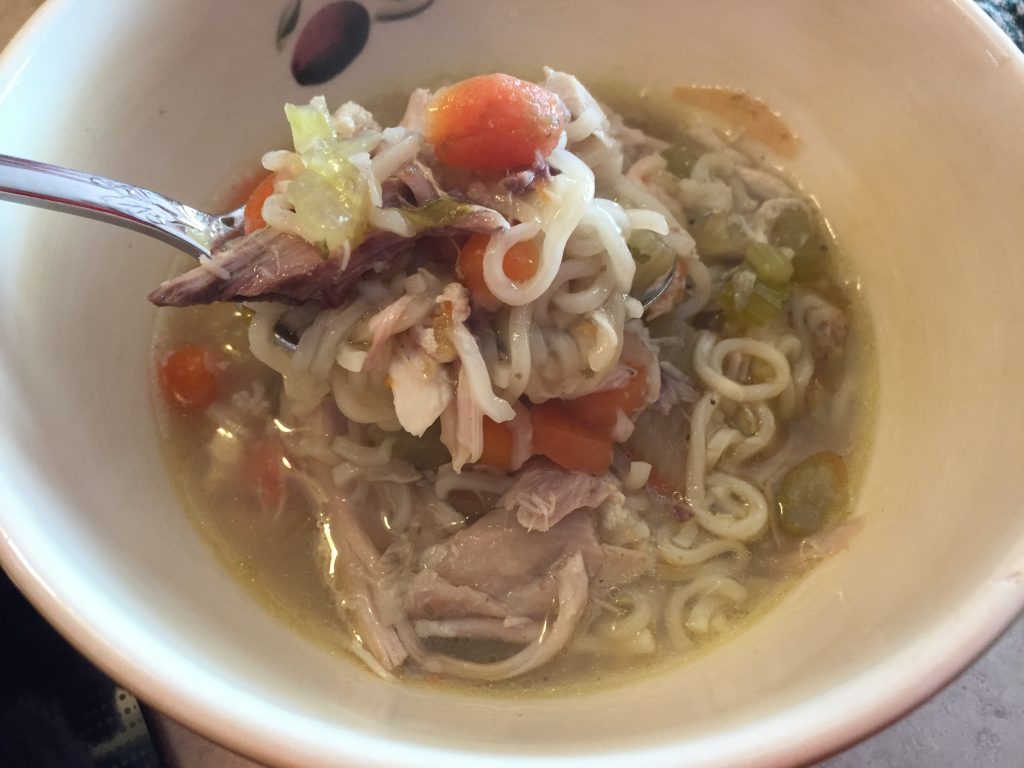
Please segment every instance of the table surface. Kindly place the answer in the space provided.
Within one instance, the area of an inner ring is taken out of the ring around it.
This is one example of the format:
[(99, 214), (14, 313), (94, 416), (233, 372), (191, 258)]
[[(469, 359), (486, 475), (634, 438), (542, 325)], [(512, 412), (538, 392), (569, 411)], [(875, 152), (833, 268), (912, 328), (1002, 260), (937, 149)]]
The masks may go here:
[[(900, 721), (851, 749), (820, 764), (819, 768), (1007, 768), (1024, 768), (1024, 620), (1022, 616), (980, 660), (931, 700)], [(166, 751), (165, 758), (173, 768), (260, 768), (257, 764), (222, 749), (150, 708), (146, 715), (151, 729)], [(4, 45), (42, 0), (0, 0), (0, 48)]]

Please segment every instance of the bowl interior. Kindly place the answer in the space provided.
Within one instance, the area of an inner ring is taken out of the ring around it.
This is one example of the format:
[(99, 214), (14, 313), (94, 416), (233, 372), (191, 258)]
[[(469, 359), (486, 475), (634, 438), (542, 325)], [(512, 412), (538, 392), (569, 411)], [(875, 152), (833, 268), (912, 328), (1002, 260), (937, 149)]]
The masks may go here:
[[(453, 71), (507, 69), (530, 76), (545, 63), (580, 75), (657, 87), (694, 83), (744, 87), (780, 112), (806, 145), (789, 168), (820, 204), (857, 271), (875, 326), (879, 369), (878, 426), (857, 508), (865, 524), (848, 548), (817, 569), (760, 622), (694, 662), (611, 691), (515, 701), (388, 685), (295, 634), (250, 600), (202, 544), (178, 504), (160, 458), (146, 380), (153, 311), (144, 295), (167, 274), (174, 252), (141, 236), (55, 214), (0, 204), (4, 267), (0, 279), (0, 410), (5, 428), (0, 444), (0, 546), (5, 566), (50, 619), (93, 659), (154, 704), (207, 735), (262, 758), (298, 764), (425, 764), (444, 756), (450, 765), (478, 765), (481, 753), (508, 765), (550, 754), (587, 756), (593, 765), (620, 764), (622, 749), (643, 750), (651, 764), (722, 765), (757, 754), (763, 766), (810, 759), (883, 723), (941, 684), (994, 637), (1024, 601), (1024, 476), (1018, 470), (1024, 419), (1024, 358), (1013, 353), (1024, 326), (1014, 301), (1024, 287), (1021, 150), (1018, 127), (1024, 123), (1024, 64), (969, 7), (923, 0), (872, 7), (822, 3), (649, 2), (642, 9), (620, 3), (442, 3), (407, 21), (373, 21), (366, 49), (342, 75), (319, 88), (299, 88), (290, 77), (288, 55), (273, 48), (280, 4), (231, 2), (127, 5), (110, 1), (49, 3), (0, 67), (0, 150), (132, 181), (201, 207), (211, 205), (285, 135), (280, 105), (324, 92), (330, 103), (365, 99)], [(366, 2), (372, 14), (389, 4)]]

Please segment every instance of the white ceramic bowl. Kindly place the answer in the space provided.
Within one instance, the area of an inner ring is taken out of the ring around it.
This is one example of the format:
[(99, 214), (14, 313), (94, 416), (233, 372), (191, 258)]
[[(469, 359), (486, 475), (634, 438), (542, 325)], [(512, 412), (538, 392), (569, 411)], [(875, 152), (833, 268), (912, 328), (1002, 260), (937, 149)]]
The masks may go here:
[[(897, 717), (946, 682), (998, 635), (1024, 603), (1024, 409), (1022, 364), (1024, 256), (1024, 60), (970, 2), (923, 0), (895, 3), (601, 2), (439, 2), (411, 20), (373, 23), (365, 50), (343, 74), (320, 88), (299, 88), (290, 77), (288, 51), (277, 53), (273, 34), (285, 1), (156, 2), (51, 0), (13, 43), (0, 64), (0, 151), (78, 167), (136, 182), (202, 206), (283, 135), (281, 105), (323, 90), (332, 102), (411, 84), (451, 68), (534, 70), (545, 63), (587, 76), (618, 76), (640, 85), (715, 84), (743, 87), (769, 101), (807, 142), (791, 169), (821, 204), (857, 269), (877, 327), (880, 378), (879, 429), (858, 504), (867, 524), (846, 550), (821, 566), (764, 619), (712, 653), (651, 680), (588, 695), (515, 701), (388, 685), (305, 641), (256, 606), (217, 564), (180, 509), (161, 464), (147, 392), (147, 356), (154, 311), (144, 296), (168, 272), (169, 250), (123, 230), (0, 203), (0, 414), (0, 551), (4, 566), (44, 614), (80, 649), (130, 689), (195, 730), (264, 761), (301, 765), (533, 766), (557, 756), (567, 765), (789, 766), (839, 748)], [(366, 0), (371, 13), (408, 8), (410, 0)], [(323, 3), (306, 2), (303, 19)]]

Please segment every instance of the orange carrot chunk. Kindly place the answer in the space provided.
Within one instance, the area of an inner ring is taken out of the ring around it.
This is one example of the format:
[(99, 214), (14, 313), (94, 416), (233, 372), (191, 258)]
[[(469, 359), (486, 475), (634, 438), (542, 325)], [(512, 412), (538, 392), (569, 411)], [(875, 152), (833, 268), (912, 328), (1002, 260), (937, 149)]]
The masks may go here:
[(185, 345), (178, 348), (165, 358), (160, 368), (160, 378), (163, 390), (168, 400), (174, 405), (187, 410), (200, 410), (211, 404), (217, 396), (218, 385), (210, 352), (202, 347), (194, 345)]
[(507, 423), (498, 423), (485, 416), (483, 420), (483, 450), (479, 459), (478, 463), (502, 469), (511, 469), (514, 440), (512, 430)]
[(504, 74), (496, 73), (471, 78), (439, 90), (428, 104), (425, 117), (425, 138), (433, 147), (440, 163), (463, 169), (488, 172), (504, 172), (528, 169), (554, 149), (569, 117), (558, 96), (539, 86)]
[[(495, 311), (501, 307), (501, 303), (491, 292), (485, 283), (483, 261), (490, 239), (487, 235), (475, 234), (469, 238), (460, 250), (456, 266), (457, 273), (470, 292), (475, 302), (489, 311)], [(523, 241), (512, 246), (503, 259), (503, 270), (510, 280), (521, 282), (530, 278), (535, 274), (538, 267), (540, 256), (537, 248), (532, 241)]]
[(475, 302), (489, 311), (495, 311), (500, 307), (500, 303), (489, 290), (484, 279), (483, 259), (489, 240), (488, 235), (476, 234), (469, 238), (460, 250), (456, 265), (456, 273), (469, 291)]
[(268, 226), (262, 215), (263, 205), (267, 198), (273, 193), (277, 174), (271, 173), (264, 178), (253, 190), (245, 203), (244, 214), (244, 232), (248, 234)]
[(595, 392), (570, 400), (565, 401), (566, 408), (576, 418), (603, 429), (610, 429), (615, 426), (619, 410), (631, 419), (645, 406), (647, 391), (645, 370), (634, 370), (633, 374), (622, 387)]
[(593, 426), (577, 419), (566, 409), (563, 401), (552, 400), (533, 406), (530, 413), (533, 436), (533, 453), (545, 456), (556, 464), (566, 469), (601, 475), (607, 472), (612, 460), (612, 440)]

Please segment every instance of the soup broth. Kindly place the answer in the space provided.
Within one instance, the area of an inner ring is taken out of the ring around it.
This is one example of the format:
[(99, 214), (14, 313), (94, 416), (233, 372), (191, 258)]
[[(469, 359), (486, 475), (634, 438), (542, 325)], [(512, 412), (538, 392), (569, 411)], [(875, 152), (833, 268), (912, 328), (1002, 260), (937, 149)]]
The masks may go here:
[[(653, 354), (659, 394), (632, 411), (596, 381), (581, 380), (572, 393), (557, 389), (563, 368), (538, 364), (538, 348), (553, 356), (554, 331), (535, 345), (529, 383), (509, 400), (531, 420), (534, 451), (549, 425), (537, 420), (548, 402), (562, 403), (580, 422), (571, 440), (586, 440), (599, 425), (614, 441), (611, 464), (600, 473), (566, 467), (558, 454), (540, 452), (515, 471), (481, 466), (488, 453), (454, 471), (452, 453), (435, 422), (417, 439), (402, 428), (398, 385), (378, 416), (361, 418), (354, 410), (379, 407), (369, 384), (352, 372), (374, 346), (373, 319), (408, 288), (418, 262), (432, 258), (434, 242), (413, 247), (414, 259), (366, 276), (346, 324), (328, 326), (317, 307), (229, 303), (160, 311), (154, 345), (154, 395), (169, 469), (198, 528), (231, 572), (261, 603), (318, 643), (383, 675), (414, 681), (449, 681), (516, 691), (579, 689), (645, 673), (704, 651), (742, 627), (822, 558), (840, 549), (858, 526), (850, 512), (873, 422), (874, 362), (870, 328), (849, 264), (842, 259), (819, 212), (790, 180), (764, 163), (765, 154), (743, 132), (720, 123), (742, 105), (688, 88), (685, 99), (610, 96), (620, 111), (605, 110), (626, 183), (610, 191), (591, 136), (567, 146), (595, 170), (598, 195), (619, 211), (662, 210), (685, 230), (673, 243), (695, 241), (695, 253), (679, 257), (678, 296), (664, 300), (660, 316), (627, 322), (621, 357), (635, 375), (620, 390), (627, 391), (651, 366), (628, 357)], [(389, 607), (378, 596), (370, 611), (385, 625), (394, 610), (408, 611), (400, 642), (417, 650), (394, 665), (366, 633), (360, 588), (371, 570), (401, 599)], [(514, 392), (510, 311), (481, 309), (475, 296), (470, 314), (492, 312), (495, 335), (478, 323), (471, 338), (495, 351), (482, 355), (496, 392)], [(499, 538), (530, 550), (507, 560), (485, 551), (494, 574), (459, 577), (453, 560)], [(176, 390), (167, 362), (176, 355), (210, 374), (199, 408)], [(639, 274), (666, 250), (659, 238), (637, 234), (645, 217), (627, 212), (634, 233), (627, 241)], [(308, 374), (326, 343), (306, 354), (303, 345), (315, 331), (330, 337), (330, 378), (320, 389)], [(560, 620), (573, 615), (570, 635), (546, 663), (520, 662), (544, 637), (566, 631)], [(562, 268), (608, 246), (585, 231), (570, 238)], [(423, 584), (438, 575), (478, 607), (451, 609)], [(587, 502), (550, 525), (545, 516), (574, 481)], [(522, 501), (516, 483), (527, 473), (558, 473), (553, 487)], [(268, 332), (283, 320), (306, 331), (294, 353), (275, 345)], [(571, 528), (586, 536), (541, 564), (538, 552)], [(535, 611), (519, 579), (544, 590), (550, 609)], [(579, 576), (586, 586), (584, 603), (574, 609), (569, 580)], [(440, 265), (424, 279), (471, 281)], [(575, 298), (569, 297), (546, 315), (554, 328)], [(586, 289), (587, 271), (564, 282), (572, 294)], [(353, 575), (347, 559), (366, 556), (373, 565)], [(582, 326), (564, 324), (563, 341), (584, 338)], [(779, 392), (772, 389), (782, 364), (791, 382)], [(573, 123), (587, 118), (563, 93)], [(585, 405), (611, 403), (611, 420)], [(305, 353), (307, 368), (287, 368)], [(441, 185), (465, 183), (452, 174)], [(361, 529), (351, 538), (341, 523)], [(787, 149), (797, 140), (785, 129)]]

